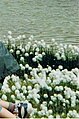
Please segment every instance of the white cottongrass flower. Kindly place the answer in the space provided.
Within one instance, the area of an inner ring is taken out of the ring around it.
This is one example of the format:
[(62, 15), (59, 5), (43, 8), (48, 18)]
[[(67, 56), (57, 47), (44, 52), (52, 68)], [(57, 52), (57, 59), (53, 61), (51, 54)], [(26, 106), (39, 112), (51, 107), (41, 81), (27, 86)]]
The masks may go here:
[(34, 45), (33, 43), (33, 51), (37, 46), (36, 42)]
[(16, 89), (15, 85), (14, 85), (11, 87), (14, 92)]
[(27, 53), (23, 54), (27, 57), (30, 55)]
[(25, 50), (23, 47), (21, 50), (24, 54)]
[(27, 64), (26, 63), (25, 68), (29, 68), (29, 64)]
[(20, 64), (20, 66), (21, 70), (25, 70), (25, 66), (22, 65), (24, 64)]
[(24, 78), (27, 80), (28, 79), (28, 75), (26, 74), (24, 74)]
[(19, 55), (20, 54), (20, 50), (17, 50), (16, 53), (16, 55)]
[(42, 54), (38, 54), (38, 57), (41, 58), (42, 58)]
[(15, 95), (11, 95), (11, 97), (14, 101), (15, 99)]
[(20, 89), (21, 87), (20, 82), (15, 82), (15, 85), (17, 89)]
[(10, 76), (9, 74), (6, 78), (5, 76), (5, 80), (7, 80), (7, 82), (10, 78)]
[(20, 92), (17, 88), (17, 90), (15, 90), (15, 94), (18, 95), (16, 94), (20, 94)]
[(22, 100), (22, 98), (20, 94), (21, 93), (17, 93), (16, 95), (19, 100)]
[(7, 91), (8, 94), (9, 92), (10, 94), (11, 90), (8, 86)]
[(31, 95), (31, 99), (32, 98), (37, 102), (40, 97), (39, 93), (38, 95), (39, 90), (38, 90), (34, 88), (35, 89), (30, 90), (30, 93), (28, 90), (29, 95)]
[(61, 70), (64, 68), (62, 67), (64, 66), (60, 65), (57, 67)]
[(76, 105), (76, 98), (75, 94), (73, 95), (72, 93), (71, 100), (71, 107), (75, 107)]
[(27, 90), (24, 89), (23, 92), (23, 94), (27, 94)]
[(17, 40), (21, 40), (22, 36), (20, 34), (17, 38)]
[(38, 52), (35, 52), (35, 56), (39, 55), (38, 54)]
[(56, 96), (51, 96), (51, 100), (53, 101), (56, 101)]
[(39, 84), (35, 84), (34, 87), (35, 89), (40, 90), (40, 85)]
[(71, 89), (65, 86), (65, 88), (64, 93), (66, 98), (69, 99), (71, 96)]
[(20, 57), (20, 61), (24, 62), (24, 57)]
[(51, 72), (52, 69), (49, 65), (48, 67), (48, 71)]
[(11, 37), (13, 36), (9, 35), (6, 37), (10, 40), (13, 38)]
[(24, 39), (27, 37), (23, 34), (22, 37)]
[(79, 99), (79, 91), (76, 91), (76, 95), (78, 96)]
[(50, 86), (49, 86), (46, 88), (50, 91), (52, 91), (52, 87)]
[(48, 104), (53, 105), (53, 102), (51, 101), (48, 102), (50, 103)]
[(34, 99), (37, 105), (38, 103), (39, 105), (40, 100), (39, 102), (39, 99), (35, 98)]
[(39, 41), (37, 42), (38, 46), (41, 45), (41, 41)]
[(53, 115), (49, 115), (48, 118), (49, 119), (54, 119)]
[(32, 41), (34, 37), (32, 34), (29, 38), (30, 41)]
[(51, 80), (50, 77), (47, 77), (47, 82), (46, 80), (47, 84), (51, 84)]
[(37, 46), (36, 51), (37, 52), (39, 52), (39, 48)]
[(33, 59), (32, 57), (33, 62), (36, 62), (37, 61), (35, 56)]
[(10, 49), (10, 52), (13, 53), (15, 51), (12, 49)]
[(55, 42), (55, 39), (53, 38), (50, 40), (53, 42)]
[(60, 115), (57, 114), (56, 117), (56, 119), (61, 119)]
[(44, 98), (48, 98), (48, 95), (46, 94), (44, 94)]
[(68, 117), (73, 118), (79, 118), (79, 115), (76, 110), (70, 110), (67, 115)]
[(59, 53), (56, 53), (55, 55), (59, 61), (61, 58), (61, 57)]
[(21, 89), (24, 90), (26, 90), (26, 86), (23, 85)]
[(38, 82), (42, 88), (44, 88), (42, 87), (48, 88), (48, 86), (46, 82), (46, 74), (44, 70), (42, 70), (41, 74), (42, 72), (42, 76), (40, 78), (38, 75), (36, 70), (33, 70), (34, 74), (34, 75), (36, 82)]
[[(5, 80), (2, 87), (2, 91), (7, 92), (11, 92), (11, 91), (8, 85), (7, 80)], [(6, 89), (7, 89), (7, 90), (6, 91)]]
[(28, 86), (27, 88), (28, 90), (32, 90), (32, 86)]
[(42, 52), (42, 56), (46, 55), (45, 54), (45, 52)]
[(10, 31), (7, 32), (9, 33), (7, 34), (12, 35), (12, 32)]
[(63, 96), (60, 94), (57, 95), (57, 96), (60, 101), (64, 100), (63, 99)]
[(43, 69), (42, 65), (38, 64), (38, 69), (41, 70)]
[(28, 70), (32, 70), (32, 68), (33, 67), (29, 66)]
[(1, 98), (4, 100), (7, 100), (7, 97), (4, 93)]
[(23, 100), (24, 96), (23, 93), (20, 93), (20, 96)]
[(18, 76), (15, 76), (13, 73), (11, 76), (12, 81), (16, 82), (20, 80)]
[(57, 91), (63, 91), (63, 86), (56, 86), (55, 89)]

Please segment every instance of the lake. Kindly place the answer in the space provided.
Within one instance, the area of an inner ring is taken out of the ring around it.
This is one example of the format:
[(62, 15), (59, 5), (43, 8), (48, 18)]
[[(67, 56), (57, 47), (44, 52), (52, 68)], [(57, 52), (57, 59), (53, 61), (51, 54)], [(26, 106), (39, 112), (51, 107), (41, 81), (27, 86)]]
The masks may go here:
[(34, 35), (34, 39), (36, 40), (40, 40), (44, 39), (45, 41), (50, 43), (51, 38), (55, 38), (57, 42), (79, 44), (79, 0), (0, 0), (0, 39), (3, 40), (3, 36), (6, 35), (9, 30), (13, 32), (13, 36), (16, 37), (16, 36), (21, 34), (25, 34), (27, 38), (27, 42), (30, 35)]

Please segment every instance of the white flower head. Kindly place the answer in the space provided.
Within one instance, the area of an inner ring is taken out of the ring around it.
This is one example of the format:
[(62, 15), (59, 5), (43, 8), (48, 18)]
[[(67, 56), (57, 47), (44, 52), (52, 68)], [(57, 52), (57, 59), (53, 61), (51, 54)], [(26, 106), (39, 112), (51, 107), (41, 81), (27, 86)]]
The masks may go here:
[(21, 50), (24, 54), (25, 50), (23, 47)]
[(8, 35), (12, 35), (12, 32), (10, 31), (8, 31)]
[(10, 52), (13, 53), (15, 51), (12, 49), (10, 49)]
[(13, 91), (17, 88), (13, 85), (12, 88)]
[(55, 42), (55, 39), (53, 37), (51, 41), (54, 42)]
[(24, 62), (24, 57), (20, 57), (20, 61)]
[(28, 90), (32, 90), (32, 86), (28, 86), (27, 88)]
[(19, 94), (20, 93), (19, 90), (15, 90), (15, 94)]
[(26, 90), (26, 86), (23, 85), (21, 89), (24, 90)]
[(25, 68), (29, 68), (29, 64), (27, 64), (26, 63)]
[(48, 98), (48, 95), (46, 94), (44, 94), (44, 98)]
[(22, 38), (25, 39), (27, 37), (24, 35), (22, 35)]
[(25, 79), (28, 79), (28, 75), (26, 74), (24, 74)]
[(60, 65), (57, 67), (61, 70), (64, 68), (62, 67), (64, 66)]
[(9, 35), (6, 37), (10, 40), (13, 38), (11, 37), (13, 36)]
[(23, 54), (27, 57), (30, 55), (27, 53)]
[(19, 88), (20, 90), (21, 86), (20, 82), (16, 82), (15, 85), (18, 90)]
[(17, 50), (16, 53), (16, 55), (19, 55), (20, 54), (20, 50)]
[(7, 96), (4, 94), (3, 93), (2, 98), (3, 100), (7, 100)]
[(37, 61), (35, 57), (31, 59), (34, 61), (32, 62), (36, 62)]
[(15, 95), (11, 95), (11, 97), (14, 101), (15, 99)]

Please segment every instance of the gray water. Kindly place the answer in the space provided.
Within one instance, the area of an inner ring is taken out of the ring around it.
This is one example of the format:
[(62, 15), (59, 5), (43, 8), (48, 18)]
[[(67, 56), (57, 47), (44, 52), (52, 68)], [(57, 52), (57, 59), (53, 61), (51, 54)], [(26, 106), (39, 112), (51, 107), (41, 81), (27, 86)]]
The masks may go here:
[(13, 36), (16, 36), (21, 34), (25, 34), (28, 41), (28, 39), (30, 35), (34, 35), (34, 39), (40, 40), (43, 39), (47, 42), (51, 43), (50, 42), (51, 39), (54, 38), (59, 42), (65, 43), (63, 42), (70, 43), (79, 44), (79, 0), (0, 0), (0, 40), (1, 38), (3, 41), (3, 36), (6, 35), (9, 30), (13, 32)]

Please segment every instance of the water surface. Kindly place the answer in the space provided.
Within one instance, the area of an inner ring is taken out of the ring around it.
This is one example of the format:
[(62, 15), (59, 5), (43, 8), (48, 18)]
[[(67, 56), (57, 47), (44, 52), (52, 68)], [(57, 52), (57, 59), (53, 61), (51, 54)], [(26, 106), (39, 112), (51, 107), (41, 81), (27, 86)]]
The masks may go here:
[(79, 0), (0, 0), (0, 38), (3, 39), (3, 35), (5, 34), (5, 36), (10, 29), (12, 31), (14, 36), (16, 36), (20, 34), (25, 34), (27, 38), (27, 41), (30, 35), (34, 35), (35, 39), (39, 40), (43, 39), (47, 42), (50, 42), (51, 39), (54, 38), (59, 42), (74, 43), (79, 43)]

